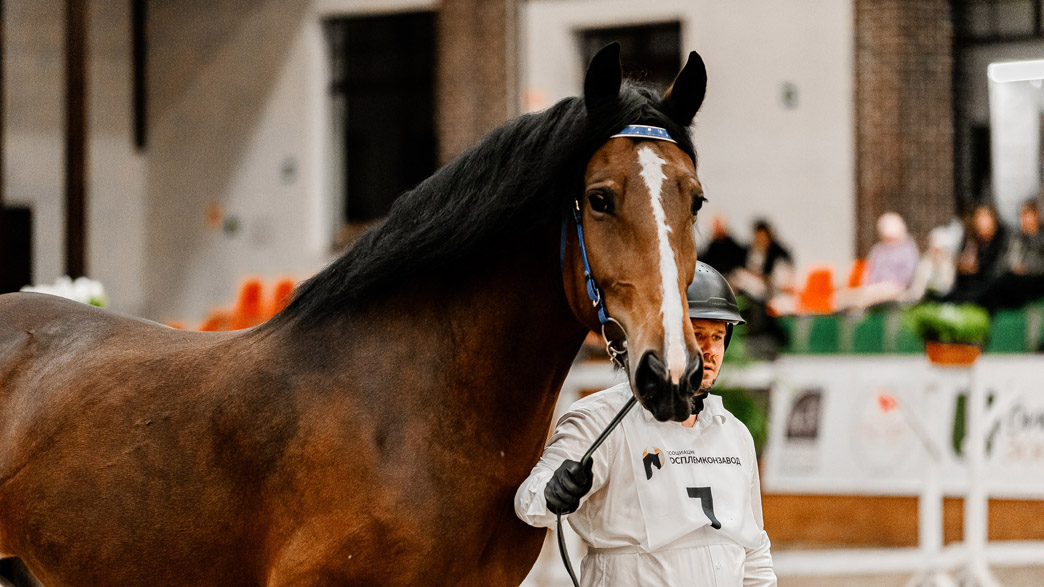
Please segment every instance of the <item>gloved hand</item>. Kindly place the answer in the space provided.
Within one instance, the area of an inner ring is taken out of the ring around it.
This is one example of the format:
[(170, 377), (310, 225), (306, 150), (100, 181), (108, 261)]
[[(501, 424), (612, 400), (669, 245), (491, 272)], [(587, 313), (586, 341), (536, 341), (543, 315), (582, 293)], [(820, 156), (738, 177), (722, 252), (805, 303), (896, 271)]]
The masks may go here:
[(554, 513), (563, 515), (574, 512), (579, 506), (580, 499), (590, 491), (593, 483), (593, 462), (589, 460), (586, 467), (577, 461), (565, 460), (555, 472), (545, 487), (544, 496), (549, 510)]

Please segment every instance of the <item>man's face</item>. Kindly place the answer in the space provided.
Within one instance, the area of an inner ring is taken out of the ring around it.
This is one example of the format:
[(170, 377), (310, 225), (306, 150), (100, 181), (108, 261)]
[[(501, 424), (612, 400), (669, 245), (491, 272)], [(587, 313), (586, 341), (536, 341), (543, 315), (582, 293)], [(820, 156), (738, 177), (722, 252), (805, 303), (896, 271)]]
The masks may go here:
[(720, 370), (725, 349), (725, 339), (727, 332), (727, 325), (725, 321), (692, 318), (692, 324), (696, 340), (703, 352), (704, 368), (703, 378), (700, 392), (705, 393), (710, 390), (717, 378)]
[(762, 251), (766, 251), (769, 247), (771, 243), (771, 239), (768, 232), (760, 229), (756, 229), (753, 234), (752, 244), (756, 250)]
[(1020, 212), (1020, 228), (1023, 233), (1029, 235), (1036, 235), (1040, 228), (1040, 219), (1036, 212), (1031, 208), (1023, 208)]

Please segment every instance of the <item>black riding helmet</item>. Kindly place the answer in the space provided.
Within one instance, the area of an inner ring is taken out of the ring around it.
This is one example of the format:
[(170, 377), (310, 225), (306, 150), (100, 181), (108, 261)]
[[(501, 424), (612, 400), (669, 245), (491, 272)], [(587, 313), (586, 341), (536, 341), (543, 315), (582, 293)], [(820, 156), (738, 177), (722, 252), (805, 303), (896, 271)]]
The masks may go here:
[(727, 322), (727, 332), (724, 340), (726, 350), (732, 337), (734, 325), (746, 323), (740, 315), (735, 295), (727, 281), (719, 272), (706, 263), (697, 261), (693, 280), (687, 291), (687, 295), (690, 318), (721, 320)]

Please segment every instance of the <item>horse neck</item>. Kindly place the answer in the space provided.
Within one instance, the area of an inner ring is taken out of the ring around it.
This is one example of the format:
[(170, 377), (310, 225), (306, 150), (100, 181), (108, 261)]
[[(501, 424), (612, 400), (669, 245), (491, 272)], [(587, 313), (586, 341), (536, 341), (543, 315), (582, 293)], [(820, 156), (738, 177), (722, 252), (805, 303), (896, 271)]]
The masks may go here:
[[(507, 247), (483, 267), (463, 275), (413, 282), (361, 311), (351, 311), (306, 334), (308, 341), (295, 343), (296, 348), (313, 349), (300, 357), (302, 363), (319, 363), (323, 381), (355, 406), (374, 412), (376, 422), (401, 422), (403, 413), (410, 414), (411, 427), (438, 435), (447, 442), (454, 436), (470, 445), (511, 455), (528, 470), (539, 455), (562, 383), (586, 333), (572, 314), (565, 298), (558, 264), (557, 228), (553, 234), (534, 234)], [(325, 358), (314, 358), (320, 348)]]
[(485, 420), (496, 433), (495, 443), (530, 446), (537, 454), (545, 438), (561, 386), (586, 332), (572, 314), (566, 301), (557, 260), (557, 246), (545, 251), (521, 245), (463, 283), (445, 283), (433, 288), (429, 318), (435, 326), (416, 342), (440, 349), (437, 354), (450, 368), (438, 371), (441, 376), (428, 390), (450, 409)]

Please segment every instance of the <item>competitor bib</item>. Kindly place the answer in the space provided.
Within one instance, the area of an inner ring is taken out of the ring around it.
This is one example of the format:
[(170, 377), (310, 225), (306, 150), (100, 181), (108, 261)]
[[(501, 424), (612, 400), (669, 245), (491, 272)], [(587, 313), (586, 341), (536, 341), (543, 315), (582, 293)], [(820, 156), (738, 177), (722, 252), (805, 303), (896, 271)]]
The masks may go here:
[(627, 442), (626, 448), (634, 472), (637, 500), (645, 524), (649, 552), (656, 551), (701, 528), (708, 527), (706, 532), (722, 532), (722, 542), (736, 542), (748, 548), (757, 546), (761, 532), (752, 516), (750, 499), (752, 466), (744, 438), (716, 419), (721, 417), (705, 409), (694, 428), (686, 428), (675, 422), (658, 422), (643, 410), (637, 411), (623, 423)]

